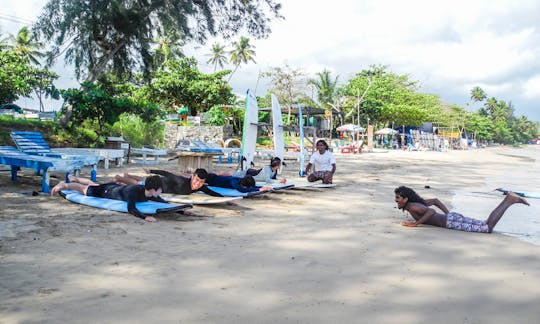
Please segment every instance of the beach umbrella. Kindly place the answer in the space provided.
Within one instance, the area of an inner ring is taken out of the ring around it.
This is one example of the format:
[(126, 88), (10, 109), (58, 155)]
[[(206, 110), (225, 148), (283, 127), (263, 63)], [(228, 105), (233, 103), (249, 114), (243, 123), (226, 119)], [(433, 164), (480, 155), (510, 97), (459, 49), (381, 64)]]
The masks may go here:
[(397, 133), (399, 132), (395, 130), (390, 128), (385, 128), (381, 129), (376, 132), (375, 131), (375, 135), (392, 135)]
[(352, 124), (345, 124), (336, 128), (337, 131), (342, 132), (357, 132), (362, 133), (366, 130), (365, 129), (356, 125)]

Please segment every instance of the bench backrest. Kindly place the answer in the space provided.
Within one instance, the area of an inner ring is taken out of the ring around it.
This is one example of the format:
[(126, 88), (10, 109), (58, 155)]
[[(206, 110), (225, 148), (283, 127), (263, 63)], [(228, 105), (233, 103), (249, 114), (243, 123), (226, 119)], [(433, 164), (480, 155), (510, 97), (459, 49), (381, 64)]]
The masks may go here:
[(35, 154), (50, 153), (51, 149), (45, 140), (40, 132), (16, 131), (12, 131), (10, 135), (13, 141), (16, 145), (18, 149), (26, 153)]

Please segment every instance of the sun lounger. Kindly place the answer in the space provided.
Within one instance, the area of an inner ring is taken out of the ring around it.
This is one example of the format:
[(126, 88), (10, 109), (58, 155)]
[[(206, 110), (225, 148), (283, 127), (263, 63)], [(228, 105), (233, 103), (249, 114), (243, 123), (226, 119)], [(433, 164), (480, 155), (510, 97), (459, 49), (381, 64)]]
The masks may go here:
[(92, 167), (91, 180), (96, 181), (97, 165), (102, 158), (101, 156), (89, 155), (79, 155), (65, 154), (52, 151), (40, 132), (14, 131), (10, 133), (12, 139), (20, 151), (32, 155), (38, 155), (62, 159), (65, 160), (74, 160), (81, 161), (84, 165), (88, 165)]
[(21, 167), (34, 169), (36, 174), (42, 174), (42, 192), (49, 192), (50, 188), (50, 176), (49, 171), (65, 171), (67, 176), (71, 170), (72, 171), (77, 174), (79, 170), (83, 167), (83, 162), (79, 160), (66, 160), (58, 158), (36, 155), (28, 154), (20, 151), (14, 147), (8, 146), (0, 146), (0, 164), (11, 166), (11, 178), (13, 181), (17, 181), (17, 173)]

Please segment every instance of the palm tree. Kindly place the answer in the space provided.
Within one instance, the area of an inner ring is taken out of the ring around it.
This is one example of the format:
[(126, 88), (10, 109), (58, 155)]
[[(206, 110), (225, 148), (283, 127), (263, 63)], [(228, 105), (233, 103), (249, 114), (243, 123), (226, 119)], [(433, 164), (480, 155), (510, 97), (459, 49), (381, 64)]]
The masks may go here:
[(233, 45), (234, 49), (230, 52), (231, 56), (230, 60), (235, 66), (235, 68), (231, 74), (229, 80), (231, 79), (233, 75), (237, 70), (241, 63), (247, 64), (249, 61), (253, 61), (255, 63), (254, 57), (255, 55), (254, 46), (249, 44), (249, 38), (242, 36), (239, 42), (234, 42)]
[(337, 76), (334, 78), (331, 77), (331, 72), (325, 69), (321, 72), (317, 73), (318, 79), (311, 79), (307, 82), (312, 85), (317, 89), (318, 93), (318, 97), (319, 103), (325, 107), (328, 107), (332, 103), (334, 103), (334, 96), (336, 92), (338, 79), (339, 77)]
[(168, 61), (172, 59), (180, 58), (185, 56), (183, 52), (182, 47), (185, 43), (179, 36), (170, 34), (159, 36), (158, 45), (154, 53), (154, 63), (156, 67), (163, 68)]
[(14, 52), (22, 56), (29, 62), (36, 65), (40, 65), (38, 58), (42, 58), (46, 55), (38, 50), (44, 46), (39, 42), (35, 41), (35, 37), (27, 27), (24, 27), (19, 30), (16, 37), (10, 34), (10, 39), (13, 44), (13, 48)]
[(480, 102), (486, 99), (487, 97), (487, 96), (484, 90), (477, 86), (476, 86), (471, 90), (471, 94), (470, 98), (475, 102)]
[(228, 61), (225, 55), (225, 46), (218, 43), (215, 43), (212, 47), (212, 53), (206, 55), (211, 57), (209, 59), (206, 63), (209, 64), (213, 64), (214, 66), (214, 73), (217, 69), (217, 66), (220, 66), (220, 68), (223, 68), (224, 64)]

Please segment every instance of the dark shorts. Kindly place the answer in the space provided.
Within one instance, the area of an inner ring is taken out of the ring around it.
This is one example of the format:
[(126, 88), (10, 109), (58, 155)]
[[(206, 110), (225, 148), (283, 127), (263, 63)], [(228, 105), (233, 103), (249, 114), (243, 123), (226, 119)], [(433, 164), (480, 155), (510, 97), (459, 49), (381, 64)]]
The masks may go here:
[(91, 185), (87, 187), (86, 196), (97, 197), (98, 197), (102, 198), (104, 194), (105, 189), (102, 185), (94, 186)]

